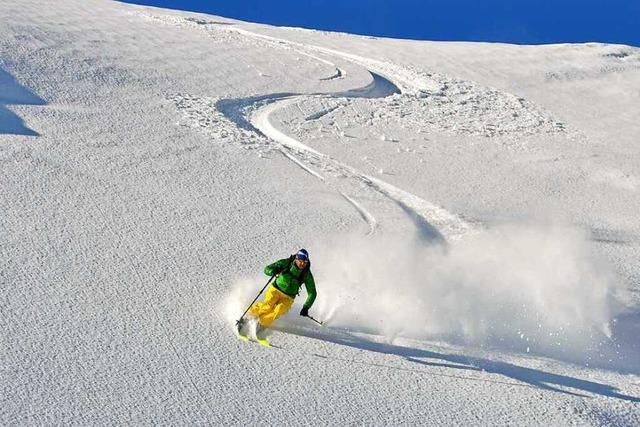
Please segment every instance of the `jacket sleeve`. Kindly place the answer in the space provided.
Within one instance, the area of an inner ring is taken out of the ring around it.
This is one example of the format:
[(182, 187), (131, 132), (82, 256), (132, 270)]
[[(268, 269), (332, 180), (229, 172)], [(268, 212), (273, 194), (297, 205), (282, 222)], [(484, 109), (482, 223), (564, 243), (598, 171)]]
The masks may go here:
[(287, 267), (289, 263), (289, 259), (285, 258), (277, 261), (265, 267), (264, 272), (267, 276), (272, 276), (281, 272)]
[(306, 275), (304, 282), (306, 290), (308, 295), (306, 300), (303, 306), (309, 309), (313, 304), (315, 300), (317, 295), (314, 278), (310, 270), (309, 270)]

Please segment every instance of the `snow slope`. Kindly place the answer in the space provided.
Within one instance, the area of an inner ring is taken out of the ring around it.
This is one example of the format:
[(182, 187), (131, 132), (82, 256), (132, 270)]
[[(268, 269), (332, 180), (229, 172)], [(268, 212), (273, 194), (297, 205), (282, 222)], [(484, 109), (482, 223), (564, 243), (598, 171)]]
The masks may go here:
[[(640, 128), (640, 49), (600, 44), (534, 46), (404, 41), (251, 24), (219, 17), (94, 0), (57, 2), (55, 6), (8, 0), (0, 5), (0, 226), (2, 424), (257, 424), (636, 425), (640, 423), (640, 224), (640, 160), (636, 146)], [(235, 338), (231, 324), (266, 281), (261, 268), (303, 246), (310, 250), (319, 296), (310, 314), (326, 321), (324, 328), (298, 316), (300, 298), (271, 334), (272, 349), (244, 343)]]

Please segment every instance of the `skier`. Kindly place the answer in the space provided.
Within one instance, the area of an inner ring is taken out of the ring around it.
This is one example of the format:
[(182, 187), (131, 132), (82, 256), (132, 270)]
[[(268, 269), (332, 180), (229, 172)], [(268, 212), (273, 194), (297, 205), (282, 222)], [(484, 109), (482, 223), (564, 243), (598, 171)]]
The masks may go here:
[(310, 262), (308, 253), (305, 249), (301, 249), (294, 255), (277, 261), (264, 268), (265, 275), (271, 276), (276, 275), (276, 280), (270, 285), (262, 302), (257, 302), (250, 307), (249, 312), (258, 322), (258, 329), (268, 327), (276, 320), (288, 312), (303, 283), (308, 296), (300, 312), (300, 316), (308, 316), (308, 311), (314, 303), (317, 295), (313, 276), (310, 270)]

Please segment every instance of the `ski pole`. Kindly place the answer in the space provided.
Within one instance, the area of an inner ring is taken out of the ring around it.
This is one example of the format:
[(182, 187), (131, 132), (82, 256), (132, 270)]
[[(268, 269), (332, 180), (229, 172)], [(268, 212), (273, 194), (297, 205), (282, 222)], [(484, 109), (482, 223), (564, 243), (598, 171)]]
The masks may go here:
[(277, 274), (277, 273), (270, 277), (268, 281), (251, 303), (244, 312), (240, 318), (236, 321), (236, 325), (238, 325), (242, 320), (244, 316), (249, 310), (254, 303), (255, 303), (262, 293), (270, 283)]
[(321, 321), (316, 320), (316, 319), (308, 315), (305, 317), (307, 317), (313, 321), (321, 325), (323, 325), (323, 322)]

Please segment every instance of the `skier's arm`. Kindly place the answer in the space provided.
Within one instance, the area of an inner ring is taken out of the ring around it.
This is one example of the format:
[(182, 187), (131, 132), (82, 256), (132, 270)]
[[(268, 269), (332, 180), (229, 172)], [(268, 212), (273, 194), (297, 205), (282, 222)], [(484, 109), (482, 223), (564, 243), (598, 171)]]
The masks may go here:
[(311, 271), (308, 271), (304, 280), (305, 287), (308, 295), (303, 307), (306, 307), (308, 310), (312, 306), (316, 298), (317, 294), (315, 286), (315, 282)]
[(286, 258), (277, 261), (265, 267), (264, 272), (267, 276), (272, 276), (281, 272), (289, 265), (289, 260), (290, 259)]

